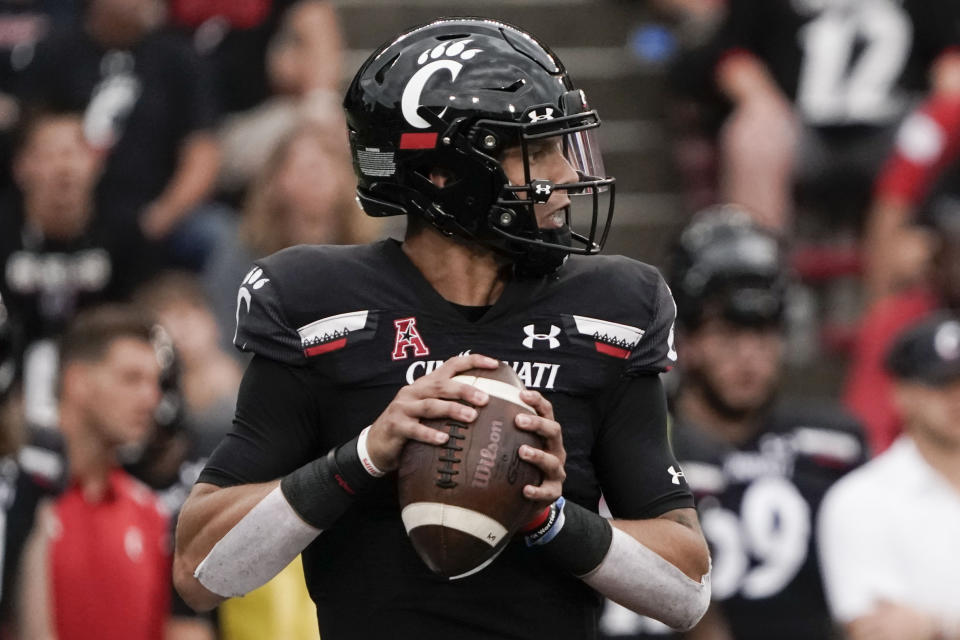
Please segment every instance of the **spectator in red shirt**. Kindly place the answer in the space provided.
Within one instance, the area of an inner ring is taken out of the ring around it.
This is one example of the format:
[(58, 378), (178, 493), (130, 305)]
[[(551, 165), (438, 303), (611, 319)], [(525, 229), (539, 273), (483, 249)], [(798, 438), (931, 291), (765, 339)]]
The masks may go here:
[(960, 156), (960, 69), (956, 69), (943, 82), (951, 87), (951, 92), (933, 98), (920, 105), (904, 122), (899, 129), (895, 147), (877, 181), (874, 197), (868, 217), (865, 241), (866, 284), (871, 299), (879, 299), (915, 284), (922, 277), (930, 252), (926, 237), (914, 224), (917, 211), (929, 197), (931, 191), (946, 170), (955, 167)]
[(25, 553), (21, 605), (24, 637), (64, 640), (162, 640), (166, 635), (170, 609), (171, 579), (169, 517), (151, 491), (119, 468), (118, 453), (122, 447), (143, 443), (153, 425), (154, 412), (160, 399), (160, 366), (151, 341), (151, 324), (130, 307), (110, 306), (82, 313), (64, 335), (61, 348), (61, 390), (60, 423), (69, 459), (70, 486), (65, 493), (43, 511)]
[(854, 348), (843, 399), (849, 409), (863, 421), (874, 455), (883, 452), (901, 432), (901, 419), (893, 401), (893, 381), (883, 366), (883, 359), (896, 336), (908, 326), (939, 308), (960, 309), (960, 201), (949, 198), (941, 198), (930, 207), (926, 220), (934, 231), (924, 230), (931, 238), (935, 248), (931, 267), (927, 276), (912, 287), (894, 295), (887, 295), (875, 301), (865, 313)]

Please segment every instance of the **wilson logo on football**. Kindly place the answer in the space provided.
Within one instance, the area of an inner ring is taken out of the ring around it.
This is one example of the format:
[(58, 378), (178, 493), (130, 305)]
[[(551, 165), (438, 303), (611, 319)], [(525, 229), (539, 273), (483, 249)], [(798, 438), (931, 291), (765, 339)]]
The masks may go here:
[(304, 355), (308, 357), (316, 356), (338, 350), (360, 341), (372, 338), (376, 330), (376, 314), (367, 310), (361, 310), (327, 317), (315, 321), (301, 327), (297, 330), (301, 340), (301, 345)]

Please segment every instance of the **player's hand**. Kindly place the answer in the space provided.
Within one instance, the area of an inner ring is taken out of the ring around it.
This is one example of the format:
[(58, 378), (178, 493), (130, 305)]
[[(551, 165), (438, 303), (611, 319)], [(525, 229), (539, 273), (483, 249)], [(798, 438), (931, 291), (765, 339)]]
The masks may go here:
[(851, 640), (934, 640), (939, 637), (936, 620), (930, 615), (900, 604), (882, 600), (873, 612), (858, 618), (848, 625), (847, 629)]
[(541, 469), (543, 475), (543, 480), (540, 486), (526, 485), (523, 490), (528, 499), (549, 504), (557, 500), (562, 494), (563, 483), (565, 479), (565, 465), (566, 453), (563, 444), (561, 427), (555, 420), (551, 403), (538, 392), (530, 390), (523, 390), (520, 397), (523, 401), (535, 409), (537, 416), (531, 416), (525, 413), (516, 416), (516, 426), (523, 430), (537, 433), (545, 439), (544, 449), (537, 449), (524, 444), (519, 450), (520, 457)]
[(473, 368), (496, 369), (499, 365), (498, 360), (477, 354), (453, 357), (427, 375), (402, 388), (380, 416), (372, 424), (367, 440), (367, 449), (373, 463), (381, 470), (389, 471), (397, 468), (404, 444), (410, 439), (436, 445), (445, 443), (449, 438), (448, 434), (423, 425), (419, 420), (426, 419), (448, 418), (465, 423), (471, 422), (477, 418), (477, 411), (472, 407), (462, 404), (458, 399), (479, 407), (485, 405), (489, 399), (488, 394), (473, 386), (453, 381), (453, 377)]

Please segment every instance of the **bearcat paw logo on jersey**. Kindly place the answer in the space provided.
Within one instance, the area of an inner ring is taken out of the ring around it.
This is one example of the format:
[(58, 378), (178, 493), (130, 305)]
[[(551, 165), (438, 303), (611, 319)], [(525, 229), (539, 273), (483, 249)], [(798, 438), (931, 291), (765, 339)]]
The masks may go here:
[(430, 50), (424, 52), (419, 56), (417, 63), (422, 66), (411, 77), (403, 91), (401, 98), (401, 111), (406, 121), (415, 128), (420, 129), (430, 128), (430, 123), (417, 114), (417, 110), (420, 105), (420, 98), (426, 84), (438, 71), (445, 70), (449, 72), (451, 83), (455, 81), (464, 65), (461, 61), (472, 60), (481, 49), (467, 49), (470, 39), (451, 42), (442, 42)]
[(242, 281), (238, 291), (237, 300), (237, 306), (235, 315), (236, 325), (234, 337), (234, 343), (238, 338), (240, 315), (241, 310), (245, 305), (245, 312), (249, 314), (252, 297), (251, 289), (258, 290), (267, 284), (271, 280), (268, 278), (262, 278), (263, 272), (262, 268), (258, 267), (253, 267), (247, 274)]
[(395, 346), (392, 355), (392, 360), (397, 360), (406, 359), (409, 355), (408, 350), (413, 348), (413, 356), (418, 357), (429, 355), (429, 350), (419, 333), (416, 327), (416, 317), (398, 319), (393, 322), (396, 329)]

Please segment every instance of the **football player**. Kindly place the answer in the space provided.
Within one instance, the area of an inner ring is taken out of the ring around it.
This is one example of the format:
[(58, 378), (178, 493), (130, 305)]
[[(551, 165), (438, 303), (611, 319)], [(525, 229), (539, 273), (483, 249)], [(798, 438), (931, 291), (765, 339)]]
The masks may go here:
[(0, 296), (0, 524), (0, 566), (3, 570), (0, 585), (0, 637), (13, 637), (16, 623), (16, 586), (22, 571), (22, 558), (28, 536), (34, 524), (37, 508), (44, 500), (57, 494), (62, 487), (64, 469), (60, 455), (59, 438), (47, 429), (28, 428), (24, 419), (18, 382), (21, 376), (17, 364), (22, 334)]
[[(519, 28), (484, 19), (442, 19), (403, 34), (370, 56), (348, 88), (345, 105), (361, 206), (371, 216), (406, 215), (406, 239), (353, 247), (305, 246), (288, 249), (256, 263), (239, 287), (235, 344), (254, 355), (241, 385), (233, 432), (217, 448), (183, 508), (177, 531), (175, 579), (182, 596), (194, 607), (207, 608), (259, 586), (301, 552), (323, 639), (402, 638), (594, 638), (600, 593), (680, 629), (695, 625), (709, 602), (709, 559), (688, 488), (676, 468), (667, 438), (665, 397), (658, 374), (671, 365), (675, 305), (655, 268), (621, 257), (597, 257), (611, 218), (614, 180), (603, 175), (592, 134), (601, 122), (550, 50)], [(437, 417), (472, 422), (488, 395), (452, 379), (472, 367), (493, 368), (506, 360), (529, 388), (520, 395), (539, 415), (517, 419), (517, 427), (541, 434), (544, 448), (520, 448), (520, 456), (543, 471), (543, 483), (523, 487), (524, 495), (544, 508), (533, 530), (508, 544), (496, 561), (478, 573), (452, 581), (433, 576), (411, 548), (398, 505), (394, 470), (407, 440), (443, 444), (448, 436), (420, 423)], [(581, 224), (573, 220), (573, 200), (585, 200), (590, 214)], [(597, 515), (601, 490), (616, 520)]]
[[(909, 150), (914, 159), (935, 154), (941, 140), (937, 125), (947, 123), (942, 109), (955, 102), (960, 74), (960, 28), (960, 4), (919, 0), (730, 0), (724, 3), (724, 17), (710, 44), (690, 58), (691, 69), (678, 69), (678, 80), (707, 103), (710, 90), (717, 88), (733, 109), (719, 133), (721, 186), (725, 199), (744, 204), (763, 225), (783, 231), (792, 228), (793, 187), (798, 185), (807, 210), (823, 211), (821, 225), (831, 229), (859, 221), (869, 201), (872, 184), (892, 146), (900, 120), (921, 101), (920, 113), (931, 115), (939, 122), (925, 121)], [(710, 71), (704, 77), (691, 70), (701, 65)], [(891, 258), (880, 254), (881, 262)]]
[(752, 224), (748, 215), (738, 208), (713, 208), (698, 214), (679, 239), (670, 285), (677, 299), (680, 387), (675, 398), (672, 442), (683, 472), (695, 495), (702, 524), (713, 555), (713, 605), (697, 629), (713, 638), (805, 640), (834, 638), (813, 546), (814, 520), (827, 487), (864, 459), (865, 449), (858, 425), (850, 418), (824, 405), (795, 407), (776, 400), (785, 347), (784, 323), (787, 283), (783, 252), (776, 238)]

